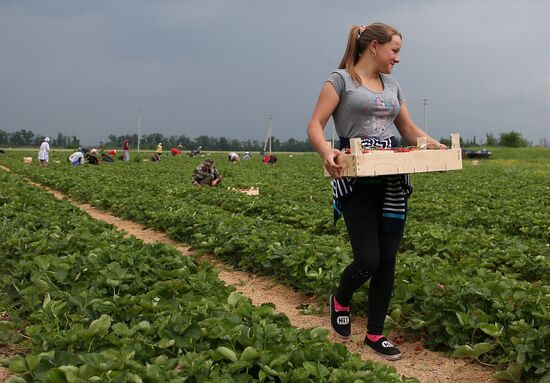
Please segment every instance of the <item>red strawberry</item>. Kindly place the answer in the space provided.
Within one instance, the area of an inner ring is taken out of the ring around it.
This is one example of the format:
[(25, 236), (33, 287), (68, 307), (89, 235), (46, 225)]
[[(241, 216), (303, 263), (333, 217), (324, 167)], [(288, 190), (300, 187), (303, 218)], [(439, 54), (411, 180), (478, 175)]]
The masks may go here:
[(393, 343), (395, 343), (397, 345), (401, 345), (404, 341), (404, 337), (401, 335), (400, 335), (393, 337)]

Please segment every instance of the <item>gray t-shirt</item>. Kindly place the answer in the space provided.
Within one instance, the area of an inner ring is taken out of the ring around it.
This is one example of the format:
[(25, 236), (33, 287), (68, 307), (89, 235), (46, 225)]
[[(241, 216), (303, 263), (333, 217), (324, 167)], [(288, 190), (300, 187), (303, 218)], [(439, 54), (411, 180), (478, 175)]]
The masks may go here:
[(400, 105), (405, 102), (405, 96), (396, 79), (386, 74), (380, 74), (384, 87), (383, 92), (374, 92), (354, 82), (348, 72), (344, 69), (340, 69), (333, 72), (327, 80), (333, 85), (340, 98), (339, 104), (332, 115), (337, 133), (340, 137), (348, 138), (363, 137), (373, 137), (384, 139), (391, 137), (393, 133), (392, 125), (399, 112)]

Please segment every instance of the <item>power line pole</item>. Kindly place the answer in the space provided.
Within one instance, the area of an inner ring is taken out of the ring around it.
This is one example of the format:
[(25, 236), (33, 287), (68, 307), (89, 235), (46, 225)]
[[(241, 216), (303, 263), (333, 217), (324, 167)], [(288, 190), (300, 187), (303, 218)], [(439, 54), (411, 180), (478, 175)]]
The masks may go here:
[(272, 148), (272, 116), (273, 115), (269, 114), (269, 125), (268, 129), (269, 139), (269, 153), (271, 156)]
[(268, 116), (268, 126), (265, 144), (264, 143), (263, 150), (265, 152), (269, 143), (269, 154), (271, 154), (272, 144), (272, 116), (270, 113)]
[(139, 109), (138, 112), (138, 130), (137, 134), (138, 136), (137, 149), (138, 157), (139, 159), (140, 152), (140, 148), (141, 130), (142, 126), (143, 114), (141, 111), (141, 109)]
[(424, 131), (427, 135), (427, 108), (428, 102), (427, 98), (425, 98), (422, 100), (422, 104), (424, 109)]

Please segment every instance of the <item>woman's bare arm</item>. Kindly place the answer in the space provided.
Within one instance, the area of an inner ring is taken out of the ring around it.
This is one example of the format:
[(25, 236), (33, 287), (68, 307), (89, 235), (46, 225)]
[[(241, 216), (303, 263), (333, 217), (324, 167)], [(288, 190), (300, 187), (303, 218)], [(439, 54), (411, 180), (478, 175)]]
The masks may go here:
[(330, 147), (327, 143), (324, 136), (324, 128), (328, 120), (339, 103), (339, 97), (332, 84), (326, 82), (321, 90), (317, 104), (310, 120), (308, 124), (307, 131), (308, 136), (315, 150), (320, 154), (324, 161), (324, 166), (333, 178), (340, 178), (340, 174), (341, 166), (336, 164), (336, 158), (341, 154), (339, 150)]
[(400, 110), (394, 122), (398, 130), (401, 135), (409, 145), (417, 145), (417, 138), (422, 137), (426, 137), (428, 142), (429, 143), (442, 146), (438, 141), (427, 135), (428, 134), (415, 125), (409, 113), (408, 108), (406, 103), (400, 105)]

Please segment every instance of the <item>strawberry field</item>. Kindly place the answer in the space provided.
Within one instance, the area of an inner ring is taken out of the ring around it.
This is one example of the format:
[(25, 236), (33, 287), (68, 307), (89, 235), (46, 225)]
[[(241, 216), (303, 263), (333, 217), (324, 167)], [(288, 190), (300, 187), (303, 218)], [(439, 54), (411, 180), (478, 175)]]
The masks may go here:
[[(0, 194), (3, 227), (0, 251), (3, 267), (0, 311), (8, 311), (14, 319), (2, 322), (3, 342), (18, 342), (22, 335), (9, 330), (24, 327), (32, 345), (32, 356), (12, 361), (14, 371), (29, 375), (38, 368), (42, 377), (110, 372), (122, 380), (151, 373), (149, 380), (177, 379), (180, 369), (198, 373), (213, 372), (219, 381), (274, 378), (293, 382), (290, 365), (310, 377), (294, 381), (337, 381), (365, 369), (391, 382), (400, 379), (385, 368), (354, 359), (337, 370), (346, 351), (326, 345), (323, 330), (303, 332), (290, 328), (284, 318), (273, 314), (269, 305), (255, 309), (244, 299), (220, 287), (212, 270), (175, 256), (172, 249), (133, 242), (88, 219), (70, 207), (26, 186), (17, 176), (2, 174)], [(550, 152), (545, 149), (497, 150), (494, 159), (473, 166), (467, 161), (463, 171), (414, 175), (407, 228), (398, 261), (395, 292), (386, 329), (401, 329), (410, 337), (421, 338), (431, 348), (499, 367), (498, 378), (508, 381), (550, 381)], [(276, 166), (263, 165), (257, 158), (239, 165), (227, 163), (225, 154), (212, 154), (224, 178), (219, 188), (194, 188), (189, 177), (201, 158), (163, 158), (160, 163), (138, 162), (69, 167), (61, 153), (53, 153), (60, 162), (47, 168), (23, 164), (21, 152), (8, 152), (0, 161), (15, 172), (101, 208), (164, 231), (199, 250), (214, 254), (239, 269), (274, 276), (281, 282), (325, 301), (351, 255), (343, 222), (333, 227), (329, 183), (322, 177), (321, 160), (314, 154), (281, 155)], [(366, 287), (354, 296), (353, 311), (360, 315), (368, 315)], [(271, 330), (253, 329), (248, 343), (241, 341), (243, 327), (260, 322), (280, 335), (270, 338)], [(248, 196), (233, 190), (259, 186), (260, 196)], [(116, 358), (116, 365), (102, 370), (107, 359), (113, 364), (112, 349), (127, 350)], [(185, 332), (211, 325), (207, 337), (196, 332), (190, 339)], [(293, 350), (281, 364), (274, 363), (282, 349)], [(230, 330), (234, 338), (221, 336), (221, 328)]]
[(399, 377), (391, 367), (365, 361), (348, 353), (344, 346), (326, 341), (327, 329), (298, 330), (290, 326), (286, 317), (275, 313), (272, 305), (252, 306), (249, 300), (222, 284), (211, 267), (181, 256), (173, 247), (162, 245), (146, 245), (135, 239), (125, 239), (110, 226), (95, 221), (67, 202), (59, 202), (46, 192), (31, 187), (19, 176), (0, 172), (0, 215), (1, 219), (0, 252), (2, 263), (0, 309), (4, 314), (0, 326), (0, 344), (22, 343), (29, 350), (25, 355), (13, 357), (8, 364), (11, 371), (19, 375), (10, 382), (231, 382), (271, 381), (312, 382), (370, 381), (375, 382), (412, 382), (417, 380)]

